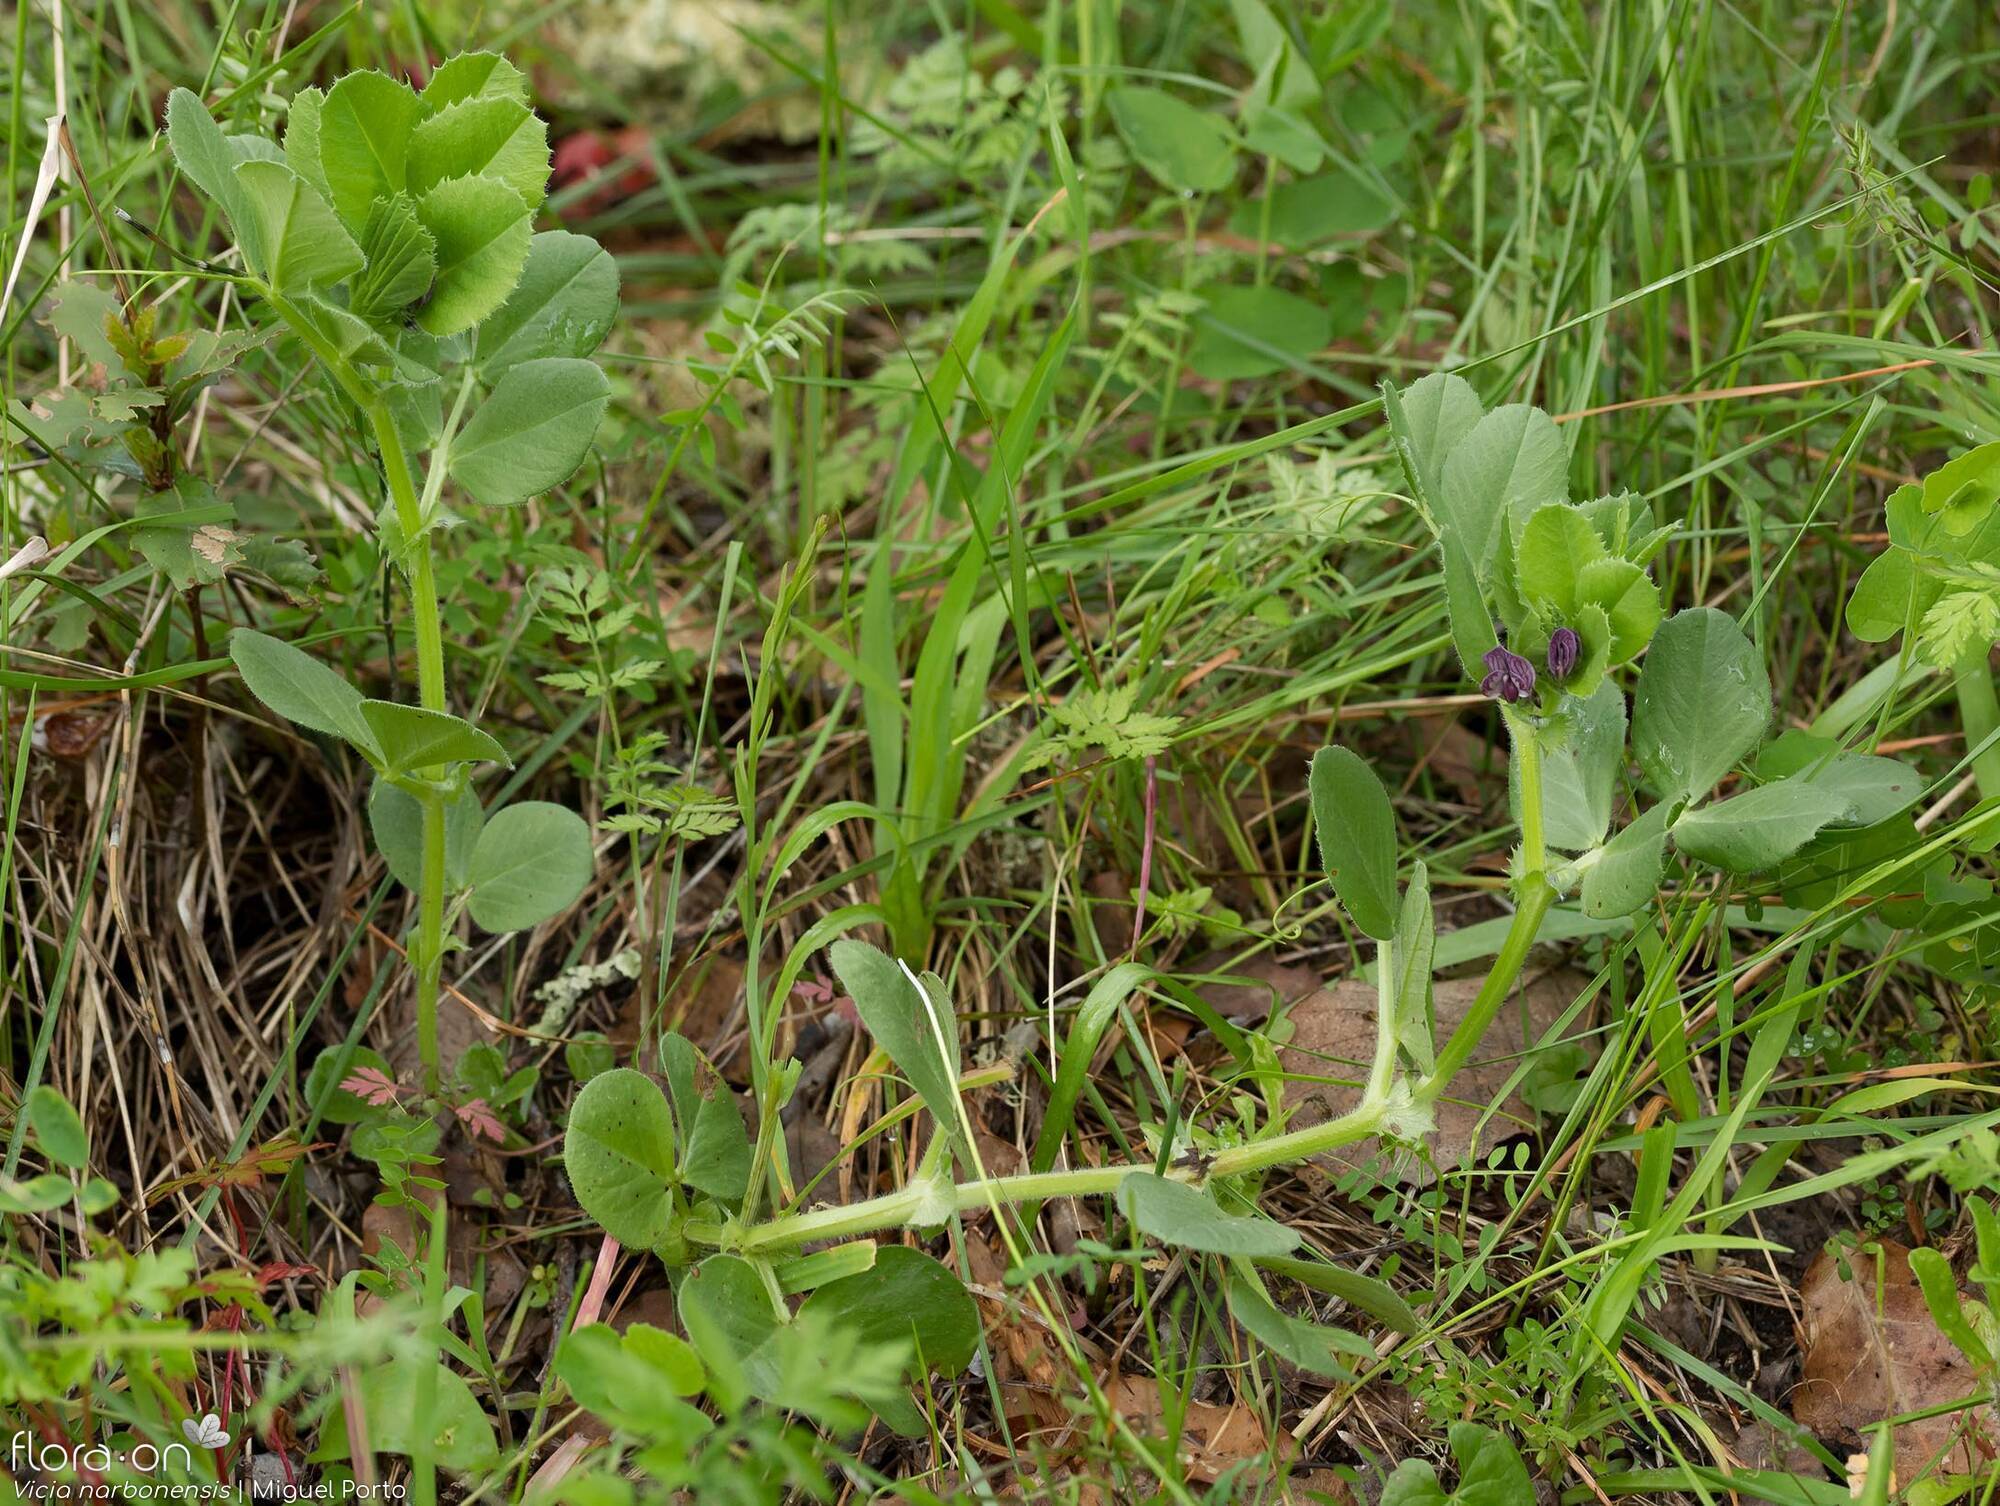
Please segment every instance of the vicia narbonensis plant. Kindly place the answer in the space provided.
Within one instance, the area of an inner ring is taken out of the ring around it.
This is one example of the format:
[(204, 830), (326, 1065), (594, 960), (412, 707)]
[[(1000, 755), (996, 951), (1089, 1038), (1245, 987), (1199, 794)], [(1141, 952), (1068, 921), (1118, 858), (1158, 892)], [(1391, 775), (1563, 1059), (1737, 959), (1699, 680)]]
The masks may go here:
[(567, 480), (584, 461), (608, 402), (609, 382), (592, 357), (617, 314), (619, 281), (611, 257), (588, 236), (532, 229), (551, 167), (546, 125), (527, 104), (525, 76), (499, 56), (476, 52), (445, 61), (420, 92), (379, 72), (358, 72), (292, 99), (281, 147), (259, 136), (225, 134), (195, 94), (176, 89), (167, 106), (167, 136), (180, 171), (223, 212), (239, 249), (242, 272), (225, 275), (318, 359), (381, 468), (380, 541), (407, 583), (420, 704), (370, 699), (333, 670), (281, 640), (243, 628), (231, 635), (230, 654), (252, 694), (291, 723), (348, 743), (375, 771), (368, 818), (392, 874), (419, 898), (407, 953), (416, 978), (418, 1040), (427, 1089), (439, 1089), (437, 1007), (450, 923), (459, 908), (492, 933), (529, 928), (573, 903), (593, 869), (589, 829), (571, 810), (527, 801), (487, 814), (470, 781), (476, 764), (509, 762), (498, 741), (452, 712), (431, 546), (458, 495), (487, 507), (512, 507)]
[[(833, 942), (830, 959), (874, 1041), (906, 1078), (937, 1129), (916, 1175), (899, 1191), (849, 1205), (758, 1215), (767, 1185), (789, 1196), (772, 1151), (788, 1073), (759, 1102), (764, 1124), (752, 1150), (724, 1095), (697, 1093), (691, 1046), (671, 1036), (662, 1062), (672, 1099), (640, 1071), (608, 1071), (587, 1083), (571, 1113), (564, 1154), (580, 1202), (615, 1239), (696, 1269), (679, 1284), (682, 1314), (697, 1345), (736, 1326), (761, 1335), (791, 1320), (784, 1296), (831, 1277), (840, 1309), (890, 1315), (883, 1325), (944, 1354), (966, 1311), (947, 1297), (950, 1273), (899, 1248), (893, 1269), (876, 1268), (871, 1231), (938, 1226), (957, 1214), (1035, 1205), (1054, 1196), (1112, 1195), (1140, 1234), (1230, 1260), (1229, 1302), (1240, 1323), (1294, 1361), (1336, 1373), (1357, 1339), (1284, 1316), (1263, 1293), (1269, 1273), (1313, 1282), (1394, 1325), (1408, 1313), (1381, 1285), (1290, 1257), (1296, 1233), (1254, 1212), (1262, 1172), (1374, 1136), (1415, 1141), (1513, 990), (1551, 905), (1572, 888), (1594, 914), (1625, 914), (1659, 894), (1669, 836), (1682, 854), (1737, 872), (1770, 867), (1822, 831), (1879, 821), (1916, 798), (1917, 780), (1902, 764), (1819, 745), (1788, 749), (1783, 771), (1721, 801), (1710, 793), (1762, 739), (1771, 712), (1768, 682), (1746, 635), (1722, 612), (1698, 607), (1666, 620), (1647, 566), (1669, 535), (1632, 494), (1570, 503), (1568, 452), (1548, 415), (1521, 405), (1485, 412), (1464, 380), (1439, 374), (1384, 399), (1412, 499), (1437, 536), (1454, 640), (1469, 676), (1494, 700), (1509, 733), (1518, 845), (1512, 866), (1513, 917), (1473, 1006), (1447, 1040), (1434, 1040), (1435, 924), (1425, 864), (1402, 859), (1390, 797), (1361, 757), (1340, 746), (1316, 754), (1308, 781), (1322, 858), (1345, 916), (1374, 946), (1377, 1042), (1353, 1107), (1319, 1125), (1288, 1128), (1274, 1076), (1265, 1082), (1269, 1116), (1252, 1130), (1153, 1125), (1150, 1159), (1098, 1167), (1054, 1168), (1099, 1040), (1125, 1000), (1152, 977), (1143, 963), (1124, 962), (1097, 980), (1072, 1021), (1027, 1172), (995, 1178), (982, 1169), (962, 1096), (957, 1023), (948, 984), (853, 939)], [(1609, 834), (1627, 775), (1627, 701), (1611, 674), (1650, 648), (1636, 686), (1630, 741), (1652, 803), (1616, 837)], [(802, 1257), (803, 1244), (843, 1242)]]

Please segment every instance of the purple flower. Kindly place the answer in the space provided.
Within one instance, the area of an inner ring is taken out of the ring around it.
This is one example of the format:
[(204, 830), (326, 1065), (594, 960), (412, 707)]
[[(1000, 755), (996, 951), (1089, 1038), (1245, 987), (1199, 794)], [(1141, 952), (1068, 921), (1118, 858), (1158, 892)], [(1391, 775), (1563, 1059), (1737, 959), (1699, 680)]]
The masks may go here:
[(1500, 645), (1484, 653), (1483, 662), (1488, 671), (1479, 684), (1482, 693), (1504, 702), (1519, 703), (1528, 700), (1534, 693), (1536, 674), (1531, 662)]
[(1575, 670), (1580, 658), (1582, 645), (1578, 633), (1572, 628), (1565, 626), (1556, 629), (1550, 639), (1547, 652), (1547, 668), (1551, 677), (1558, 681), (1566, 680)]

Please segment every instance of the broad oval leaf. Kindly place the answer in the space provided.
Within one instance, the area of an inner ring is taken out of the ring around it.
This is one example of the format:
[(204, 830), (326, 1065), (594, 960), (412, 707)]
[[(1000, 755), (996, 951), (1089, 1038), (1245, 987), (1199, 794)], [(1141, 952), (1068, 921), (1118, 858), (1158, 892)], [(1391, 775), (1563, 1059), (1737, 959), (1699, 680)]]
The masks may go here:
[(1526, 405), (1512, 403), (1487, 412), (1450, 451), (1441, 467), (1437, 505), (1439, 527), (1455, 531), (1481, 581), (1490, 577), (1510, 523), (1524, 523), (1542, 505), (1567, 501), (1567, 451), (1560, 432), (1546, 413)]
[(560, 230), (537, 233), (532, 239), (520, 280), (502, 307), (480, 325), (475, 359), (484, 373), (495, 376), (524, 361), (549, 357), (587, 357), (601, 344), (616, 315), (619, 302), (619, 277), (615, 260), (592, 238)]
[(746, 1261), (731, 1255), (714, 1255), (701, 1262), (680, 1284), (677, 1305), (684, 1329), (711, 1376), (709, 1390), (726, 1408), (739, 1404), (742, 1393), (769, 1399), (781, 1377), (774, 1349), (782, 1321), (764, 1281)]
[(1206, 307), (1195, 318), (1188, 362), (1198, 374), (1212, 380), (1235, 380), (1259, 377), (1298, 366), (1328, 345), (1332, 337), (1332, 322), (1324, 306), (1277, 288), (1252, 286), (1220, 289), (1205, 293)]
[(450, 473), (477, 500), (491, 506), (516, 505), (567, 480), (584, 461), (608, 403), (609, 383), (601, 369), (589, 360), (555, 357), (523, 361), (506, 369), (493, 391), (450, 447)]
[(1184, 1183), (1146, 1172), (1135, 1172), (1118, 1183), (1118, 1203), (1141, 1231), (1162, 1243), (1213, 1254), (1264, 1257), (1286, 1254), (1300, 1242), (1297, 1232), (1266, 1217), (1234, 1215), (1224, 1211), (1207, 1192)]
[[(970, 1363), (982, 1334), (977, 1306), (961, 1280), (928, 1254), (903, 1246), (880, 1247), (869, 1270), (823, 1283), (806, 1299), (800, 1311), (824, 1314), (871, 1344), (907, 1346), (906, 1377), (919, 1381), (927, 1368), (955, 1376)], [(907, 1436), (922, 1430), (922, 1416), (908, 1406), (884, 1412), (884, 1419)]]
[(1162, 185), (1180, 192), (1214, 192), (1228, 187), (1235, 178), (1235, 148), (1229, 129), (1219, 115), (1199, 109), (1160, 89), (1143, 86), (1123, 86), (1111, 89), (1106, 97), (1114, 123), (1134, 158)]
[(962, 1141), (961, 1115), (958, 1103), (956, 1061), (958, 1038), (955, 1014), (942, 988), (920, 990), (897, 961), (874, 947), (852, 939), (836, 940), (828, 950), (829, 960), (844, 989), (853, 999), (864, 1028), (915, 1088), (941, 1131), (955, 1143)]
[(1359, 929), (1379, 941), (1394, 938), (1398, 910), (1395, 818), (1386, 791), (1365, 761), (1349, 750), (1338, 746), (1321, 749), (1312, 760), (1309, 780), (1312, 807), (1323, 861), (1340, 900)]
[(58, 1090), (46, 1082), (36, 1086), (26, 1100), (26, 1115), (36, 1143), (49, 1160), (69, 1170), (84, 1170), (89, 1159), (89, 1136), (76, 1110)]
[(1679, 612), (1659, 629), (1645, 660), (1635, 689), (1631, 736), (1636, 755), (1663, 801), (1702, 797), (1757, 744), (1771, 716), (1770, 686), (1760, 655), (1732, 618), (1714, 608), (1698, 607)]
[(374, 734), (362, 713), (363, 695), (336, 673), (296, 647), (251, 629), (239, 628), (230, 636), (229, 653), (250, 692), (269, 710), (301, 726), (344, 739), (378, 764), (381, 756)]
[(612, 1238), (633, 1249), (650, 1249), (667, 1235), (672, 1211), (671, 1192), (675, 1179), (674, 1130), (672, 1115), (661, 1089), (648, 1076), (628, 1068), (617, 1068), (594, 1076), (582, 1089), (572, 1106), (564, 1142), (564, 1168), (580, 1205)]
[(438, 270), (431, 297), (418, 316), (418, 325), (429, 333), (440, 337), (463, 331), (477, 324), (505, 302), (519, 278), (528, 253), (531, 212), (511, 186), (494, 177), (470, 176), (443, 180), (418, 199), (418, 217), (436, 241)]
[[(420, 1455), (457, 1473), (476, 1474), (493, 1468), (500, 1458), (492, 1423), (465, 1380), (447, 1365), (436, 1363), (425, 1405), (419, 1406), (418, 1379), (429, 1359), (414, 1362), (371, 1365), (353, 1373), (354, 1400), (366, 1422), (369, 1449), (406, 1456)], [(318, 1463), (349, 1458), (345, 1406), (331, 1407), (310, 1458)], [(428, 1419), (430, 1437), (422, 1438), (417, 1431), (419, 1416)]]
[(1284, 1256), (1259, 1257), (1257, 1266), (1337, 1297), (1401, 1334), (1418, 1334), (1422, 1325), (1416, 1313), (1394, 1288), (1382, 1280), (1325, 1261)]
[(684, 1340), (646, 1323), (633, 1323), (622, 1336), (607, 1324), (597, 1323), (567, 1333), (556, 1350), (555, 1369), (578, 1403), (598, 1417), (653, 1444), (692, 1444), (714, 1426), (702, 1412), (677, 1398), (697, 1394), (706, 1377), (698, 1355)]
[(473, 920), (488, 932), (503, 933), (531, 928), (566, 908), (577, 899), (593, 874), (594, 860), (589, 830), (580, 816), (562, 806), (546, 802), (522, 802), (505, 807), (487, 821), (474, 849), (469, 874), (472, 892), (468, 908)]
[[(368, 812), (371, 831), (393, 877), (412, 893), (422, 892), (422, 805), (416, 797), (384, 779), (376, 779), (371, 789)], [(446, 805), (446, 893), (458, 893), (470, 883), (470, 863), (484, 820), (483, 808), (477, 794), (468, 787)]]

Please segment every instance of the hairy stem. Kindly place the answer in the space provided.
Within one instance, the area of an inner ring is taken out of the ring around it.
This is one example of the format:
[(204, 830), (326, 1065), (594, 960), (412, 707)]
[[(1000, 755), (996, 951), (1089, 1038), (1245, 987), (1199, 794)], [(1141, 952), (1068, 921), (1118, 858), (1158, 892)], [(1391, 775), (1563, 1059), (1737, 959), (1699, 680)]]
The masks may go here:
[[(1307, 1159), (1398, 1126), (1398, 1117), (1437, 1099), (1473, 1054), (1518, 981), (1556, 893), (1545, 879), (1539, 750), (1532, 725), (1508, 715), (1519, 759), (1524, 874), (1514, 917), (1471, 1010), (1438, 1053), (1432, 1073), (1411, 1087), (1398, 1087), (1393, 1079), (1398, 1041), (1394, 1007), (1396, 952), (1393, 942), (1384, 941), (1377, 952), (1380, 977), (1377, 1048), (1360, 1102), (1351, 1110), (1323, 1123), (1222, 1150), (1203, 1169), (1176, 1164), (1164, 1174), (1189, 1183), (1250, 1174)], [(688, 1243), (751, 1255), (782, 1253), (810, 1242), (845, 1239), (887, 1229), (940, 1224), (953, 1215), (1062, 1197), (1113, 1194), (1126, 1177), (1154, 1170), (1151, 1162), (950, 1182), (939, 1176), (921, 1176), (897, 1192), (853, 1204), (782, 1215), (757, 1225), (731, 1221), (689, 1221), (680, 1232)]]
[[(437, 600), (429, 534), (402, 441), (386, 405), (379, 400), (367, 405), (405, 552), (412, 599), (412, 613), (417, 652), (420, 705), (429, 710), (446, 711), (441, 614)], [(422, 847), (418, 926), (410, 953), (416, 961), (416, 1006), (419, 1050), (427, 1091), (437, 1092), (441, 1076), (437, 1023), (443, 953), (446, 822), (443, 796), (431, 790), (423, 796)]]

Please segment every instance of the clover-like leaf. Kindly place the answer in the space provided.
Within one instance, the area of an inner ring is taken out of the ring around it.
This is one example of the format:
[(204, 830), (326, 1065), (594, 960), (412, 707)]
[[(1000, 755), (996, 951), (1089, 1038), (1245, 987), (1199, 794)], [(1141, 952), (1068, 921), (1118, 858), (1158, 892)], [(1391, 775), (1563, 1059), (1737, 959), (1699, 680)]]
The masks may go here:
[(504, 933), (531, 928), (573, 904), (590, 880), (595, 865), (588, 827), (574, 811), (548, 802), (522, 802), (507, 806), (487, 820), (474, 848), (468, 875), (473, 894), (467, 906), (473, 920), (488, 932)]
[(1455, 531), (1482, 582), (1489, 579), (1508, 528), (1525, 524), (1542, 505), (1567, 501), (1567, 452), (1559, 430), (1545, 412), (1515, 403), (1488, 411), (1452, 450), (1443, 463), (1437, 503), (1440, 527)]
[(1228, 127), (1217, 114), (1194, 107), (1161, 89), (1129, 84), (1109, 90), (1107, 98), (1113, 121), (1133, 156), (1159, 183), (1178, 192), (1214, 192), (1228, 187), (1235, 177), (1235, 148)]

